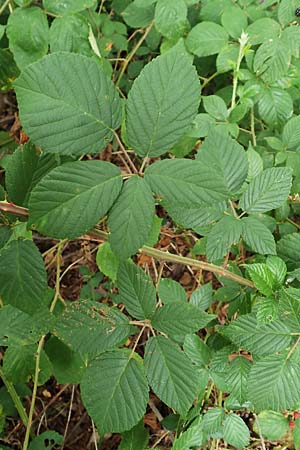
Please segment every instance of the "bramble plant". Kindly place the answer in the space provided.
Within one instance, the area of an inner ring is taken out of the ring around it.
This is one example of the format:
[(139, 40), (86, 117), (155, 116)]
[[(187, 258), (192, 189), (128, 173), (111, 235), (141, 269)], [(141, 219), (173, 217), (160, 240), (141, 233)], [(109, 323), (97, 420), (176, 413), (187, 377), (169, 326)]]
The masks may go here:
[[(6, 131), (1, 132), (0, 237), (0, 341), (2, 358), (0, 368), (0, 449), (36, 450), (66, 448), (67, 424), (65, 435), (35, 426), (34, 419), (38, 391), (52, 376), (59, 385), (79, 385), (82, 402), (92, 421), (94, 449), (99, 447), (108, 433), (121, 433), (120, 450), (221, 448), (222, 443), (239, 449), (269, 446), (275, 440), (300, 450), (300, 222), (300, 58), (299, 2), (295, 0), (118, 0), (106, 1), (86, 0), (1, 0), (0, 69), (2, 91), (15, 90), (22, 131), (19, 147)], [(65, 294), (62, 281), (71, 268), (83, 258), (65, 265), (64, 253), (71, 241), (96, 242), (98, 273), (83, 272), (86, 282), (76, 301)], [(22, 446), (14, 447), (7, 437), (8, 420), (17, 410), (24, 430)], [(166, 271), (166, 262), (170, 270), (179, 265), (187, 267), (196, 283), (186, 289)], [(163, 431), (158, 437), (150, 435), (143, 419), (149, 406), (155, 412)], [(101, 295), (96, 289), (100, 284), (106, 286)], [(162, 244), (162, 237), (168, 235), (168, 244)]]

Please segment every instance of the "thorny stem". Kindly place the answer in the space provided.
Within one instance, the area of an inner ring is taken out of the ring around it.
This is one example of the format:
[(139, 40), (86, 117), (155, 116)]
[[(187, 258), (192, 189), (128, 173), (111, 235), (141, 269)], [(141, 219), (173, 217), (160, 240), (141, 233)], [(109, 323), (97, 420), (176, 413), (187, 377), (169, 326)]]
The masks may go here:
[[(195, 259), (173, 254), (166, 252), (147, 246), (143, 246), (139, 251), (139, 253), (149, 256), (161, 261), (178, 263), (179, 264), (187, 265), (206, 271), (214, 273), (218, 275), (232, 280), (240, 284), (251, 288), (255, 288), (254, 284), (249, 280), (225, 269), (226, 268), (209, 263), (201, 261)], [(89, 234), (89, 235), (97, 237), (105, 241), (108, 241), (109, 234), (105, 232), (94, 227)], [(20, 207), (16, 206), (11, 207), (10, 213), (18, 215), (18, 211)], [(3, 203), (6, 208), (7, 202), (0, 202), (0, 212), (2, 209)], [(25, 211), (26, 215), (23, 213), (24, 218), (28, 214), (28, 210), (21, 208), (22, 212)]]
[[(47, 335), (43, 335), (40, 340), (38, 346), (36, 354), (35, 371), (33, 383), (33, 388), (30, 408), (28, 417), (28, 421), (23, 446), (23, 450), (28, 450), (29, 441), (35, 406), (39, 378), (40, 366), (41, 353), (43, 349), (46, 336)], [(62, 250), (66, 240), (60, 242), (60, 244), (58, 247), (56, 258), (56, 278), (55, 293), (54, 298), (50, 306), (50, 312), (53, 313), (55, 306), (60, 294), (60, 259)]]
[(6, 377), (1, 366), (0, 367), (0, 377), (2, 380), (6, 388), (12, 399), (15, 406), (24, 425), (27, 426), (28, 422), (28, 417), (20, 398), (15, 389), (14, 386)]
[(129, 63), (135, 54), (146, 38), (153, 26), (154, 22), (152, 21), (151, 23), (146, 29), (144, 33), (140, 39), (128, 55), (123, 65), (122, 66), (119, 76), (117, 80), (116, 85), (118, 87), (123, 76)]
[(238, 82), (238, 78), (240, 66), (245, 53), (245, 48), (247, 45), (248, 40), (248, 36), (247, 34), (243, 32), (239, 40), (240, 45), (238, 57), (236, 67), (234, 71), (233, 82), (233, 90), (232, 95), (231, 106), (230, 110), (231, 112), (234, 108), (236, 104), (236, 98)]
[(3, 13), (7, 6), (8, 7), (10, 4), (10, 0), (6, 0), (2, 6), (1, 5), (0, 11), (0, 15)]

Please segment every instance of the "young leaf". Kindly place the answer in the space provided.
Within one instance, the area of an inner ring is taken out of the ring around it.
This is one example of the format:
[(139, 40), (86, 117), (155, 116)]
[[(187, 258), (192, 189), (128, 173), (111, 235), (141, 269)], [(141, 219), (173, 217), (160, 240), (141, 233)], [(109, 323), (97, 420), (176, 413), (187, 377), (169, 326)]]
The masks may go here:
[(225, 216), (214, 226), (208, 236), (206, 248), (206, 256), (209, 261), (215, 261), (222, 258), (229, 252), (232, 245), (238, 243), (240, 239), (242, 232), (242, 222), (232, 216)]
[(30, 217), (28, 222), (44, 235), (60, 238), (73, 238), (86, 233), (104, 216), (116, 199), (121, 189), (122, 181), (119, 168), (111, 163), (93, 160), (94, 161), (78, 161), (64, 164), (54, 169), (41, 180), (33, 190), (30, 198), (29, 207)]
[(257, 411), (270, 410), (279, 411), (292, 409), (300, 400), (300, 380), (298, 375), (300, 369), (299, 365), (293, 362), (284, 355), (274, 355), (258, 361), (254, 364), (249, 374), (248, 383), (248, 389), (249, 399), (253, 404)]
[(15, 240), (1, 250), (0, 259), (0, 294), (4, 303), (9, 303), (26, 312), (33, 313), (44, 305), (43, 296), (47, 287), (47, 275), (42, 256), (33, 242), (28, 240)]
[(276, 279), (278, 285), (281, 286), (284, 282), (287, 272), (287, 268), (285, 263), (283, 260), (276, 256), (269, 256), (266, 261), (267, 265), (273, 274)]
[(9, 16), (6, 31), (9, 41), (9, 47), (19, 68), (22, 69), (46, 55), (48, 51), (48, 37), (49, 31), (47, 17), (39, 7), (32, 7), (28, 8), (16, 8)]
[(149, 235), (153, 222), (155, 207), (153, 196), (148, 184), (141, 178), (137, 177), (133, 177), (124, 184), (120, 195), (111, 210), (109, 215), (108, 224), (111, 230), (111, 234), (109, 238), (109, 242), (114, 253), (121, 259), (126, 259), (136, 253), (146, 241)]
[[(212, 168), (216, 171), (216, 176), (221, 179), (228, 189), (228, 191), (232, 194), (236, 193), (241, 187), (247, 176), (248, 168), (248, 162), (247, 155), (242, 146), (229, 136), (226, 131), (212, 129), (205, 140), (204, 144), (202, 144), (197, 154), (197, 161), (201, 162), (204, 166), (202, 170), (207, 167)], [(232, 163), (233, 159), (235, 162), (234, 166)]]
[(106, 305), (88, 300), (87, 301), (73, 302), (65, 309), (63, 314), (56, 323), (54, 333), (64, 343), (72, 348), (76, 352), (91, 354), (93, 356), (110, 349), (124, 341), (130, 333), (130, 326), (127, 317), (120, 312), (117, 308), (108, 308)]
[(204, 327), (212, 320), (216, 317), (203, 311), (202, 311), (197, 307), (186, 302), (178, 301), (174, 301), (156, 310), (152, 319), (152, 324), (154, 328), (175, 338), (177, 337), (182, 338), (187, 334), (195, 332)]
[(223, 430), (223, 436), (224, 440), (233, 446), (240, 450), (248, 446), (250, 439), (250, 433), (248, 428), (242, 418), (234, 413), (229, 413), (224, 421)]
[(265, 170), (252, 180), (240, 200), (239, 206), (245, 211), (253, 214), (266, 212), (279, 207), (287, 198), (290, 191), (292, 180), (292, 173), (290, 168), (271, 168)]
[(99, 246), (96, 257), (96, 261), (99, 269), (102, 272), (107, 276), (113, 281), (115, 282), (117, 278), (117, 274), (120, 262), (119, 259), (112, 250), (109, 242), (105, 242)]
[(44, 151), (55, 153), (79, 155), (85, 153), (97, 153), (112, 140), (114, 129), (119, 127), (121, 119), (121, 104), (118, 92), (112, 82), (104, 73), (97, 62), (82, 55), (71, 53), (57, 52), (44, 58), (25, 69), (15, 83), (15, 89), (17, 96), (21, 120), (23, 127), (34, 143), (38, 144)]
[(220, 202), (227, 199), (229, 194), (227, 188), (214, 169), (210, 167), (204, 168), (202, 163), (187, 159), (174, 159), (172, 160), (167, 159), (156, 162), (146, 169), (145, 174), (145, 179), (155, 193), (162, 197), (167, 203), (185, 205), (188, 207), (195, 204), (202, 205)]
[(193, 27), (188, 36), (186, 41), (189, 51), (199, 57), (209, 56), (218, 53), (227, 43), (229, 38), (228, 34), (224, 28), (216, 23), (204, 21), (200, 23)]
[(242, 224), (243, 228), (242, 233), (242, 238), (251, 249), (256, 252), (262, 254), (276, 254), (276, 246), (274, 237), (270, 231), (262, 222), (255, 218), (251, 217), (247, 217), (242, 219)]
[(162, 278), (159, 283), (158, 288), (158, 294), (162, 302), (165, 304), (173, 303), (175, 301), (181, 301), (186, 302), (186, 293), (184, 289), (181, 285), (181, 284), (172, 279), (164, 278)]
[(247, 314), (239, 317), (221, 330), (221, 333), (230, 339), (236, 345), (240, 348), (245, 349), (259, 356), (267, 355), (276, 353), (284, 349), (289, 345), (291, 340), (290, 331), (282, 321), (276, 321), (266, 324), (258, 324), (254, 314)]
[(135, 265), (132, 261), (121, 263), (118, 273), (117, 280), (117, 284), (121, 298), (121, 300), (130, 314), (137, 319), (150, 319), (154, 313), (156, 305), (156, 294), (154, 286), (151, 280), (142, 269)]
[[(206, 96), (202, 97), (203, 103), (204, 108), (206, 112), (216, 119), (221, 121), (225, 121), (226, 120), (228, 116), (228, 112), (226, 104), (222, 98), (216, 95), (208, 95), (210, 96)], [(202, 152), (202, 147), (201, 150)]]
[(197, 74), (191, 60), (186, 53), (176, 46), (171, 50), (155, 59), (144, 68), (139, 76), (135, 81), (129, 93), (127, 104), (126, 123), (128, 142), (140, 156), (156, 157), (171, 149), (186, 132), (197, 114), (200, 100), (200, 86)]
[(262, 263), (257, 263), (255, 264), (250, 264), (246, 266), (251, 279), (256, 287), (260, 292), (266, 296), (272, 296), (273, 292), (276, 288), (276, 280), (274, 275), (270, 268), (266, 264)]
[(148, 386), (144, 370), (142, 359), (136, 354), (132, 357), (132, 351), (125, 349), (120, 349), (110, 352), (104, 353), (94, 360), (87, 369), (81, 382), (81, 393), (83, 402), (89, 414), (94, 421), (100, 434), (103, 435), (108, 432), (121, 432), (129, 430), (139, 422), (145, 412), (148, 399)]
[(122, 440), (118, 450), (134, 450), (143, 449), (147, 446), (149, 439), (149, 430), (144, 427), (143, 420), (131, 429), (132, 430), (127, 431), (122, 434)]
[(145, 366), (148, 380), (153, 390), (159, 398), (169, 406), (177, 411), (182, 415), (186, 414), (197, 394), (199, 381), (198, 376), (194, 369), (192, 364), (186, 355), (180, 349), (175, 343), (161, 336), (148, 339), (145, 351)]

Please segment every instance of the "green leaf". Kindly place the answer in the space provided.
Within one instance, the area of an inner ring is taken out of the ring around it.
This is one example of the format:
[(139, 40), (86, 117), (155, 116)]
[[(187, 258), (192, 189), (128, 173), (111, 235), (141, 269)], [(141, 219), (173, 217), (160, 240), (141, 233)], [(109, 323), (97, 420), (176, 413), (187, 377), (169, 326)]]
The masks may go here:
[[(247, 155), (242, 146), (229, 136), (226, 131), (212, 129), (208, 135), (197, 154), (197, 159), (209, 174), (209, 169), (213, 168), (216, 172), (216, 175), (226, 186), (231, 194), (236, 193), (241, 187), (247, 176), (248, 168), (248, 162)], [(236, 161), (233, 166), (232, 161)]]
[(137, 2), (138, 1), (134, 1), (128, 5), (125, 10), (121, 14), (124, 20), (127, 25), (133, 28), (143, 28), (148, 26), (154, 17), (155, 5), (143, 6), (139, 6)]
[(52, 53), (60, 51), (79, 53), (88, 56), (92, 56), (92, 50), (89, 41), (89, 29), (88, 24), (83, 17), (76, 15), (68, 15), (64, 17), (58, 17), (53, 20), (50, 30), (50, 49)]
[(223, 408), (219, 407), (213, 407), (215, 408), (208, 409), (203, 418), (202, 427), (204, 429), (208, 436), (212, 436), (222, 431), (222, 424), (225, 416), (225, 412)]
[(117, 274), (120, 262), (119, 259), (112, 250), (109, 242), (105, 242), (99, 246), (96, 257), (96, 261), (99, 269), (102, 272), (107, 276), (114, 282), (115, 282), (117, 278)]
[(211, 304), (213, 301), (213, 293), (212, 286), (211, 282), (210, 282), (203, 285), (197, 289), (193, 291), (193, 292), (190, 298), (190, 303), (198, 307), (203, 310), (208, 309)]
[(299, 58), (299, 54), (300, 54), (299, 50), (300, 44), (300, 31), (298, 25), (294, 26), (290, 26), (283, 30), (282, 35), (281, 37), (286, 46), (289, 48), (291, 55), (297, 58)]
[(31, 187), (35, 172), (38, 165), (39, 157), (39, 153), (31, 143), (19, 146), (16, 151), (7, 160), (5, 168), (5, 184), (10, 200), (16, 204), (22, 206), (27, 206)]
[(269, 356), (262, 360), (256, 362), (253, 366), (249, 374), (248, 383), (248, 390), (249, 398), (257, 411), (270, 410), (279, 411), (292, 409), (300, 400), (300, 380), (298, 375), (300, 367), (289, 359), (286, 359), (285, 355)]
[(278, 19), (281, 25), (285, 26), (286, 25), (291, 22), (292, 22), (296, 19), (295, 15), (295, 11), (298, 6), (299, 6), (299, 2), (296, 0), (281, 0), (279, 4), (278, 11)]
[(243, 227), (242, 236), (243, 239), (250, 248), (254, 251), (261, 254), (276, 254), (276, 246), (274, 238), (271, 232), (262, 222), (257, 219), (253, 217), (247, 217), (242, 219), (242, 223)]
[(178, 301), (174, 301), (165, 305), (156, 310), (151, 321), (154, 328), (172, 337), (184, 338), (185, 335), (195, 332), (204, 327), (212, 320), (216, 317), (203, 311), (195, 306), (186, 302)]
[(122, 440), (118, 450), (143, 450), (147, 446), (149, 439), (149, 430), (144, 427), (143, 420), (130, 430), (122, 434)]
[(224, 73), (235, 70), (234, 69), (238, 58), (239, 50), (239, 46), (236, 44), (229, 43), (229, 44), (222, 48), (219, 53), (217, 57), (216, 64), (218, 73)]
[(87, 300), (88, 301), (73, 302), (65, 309), (63, 314), (57, 322), (55, 326), (54, 334), (67, 345), (72, 348), (75, 352), (87, 353), (94, 356), (112, 348), (123, 342), (127, 338), (131, 331), (128, 319), (116, 308), (110, 308), (105, 305), (93, 301)]
[(27, 312), (37, 312), (35, 311), (44, 305), (43, 296), (47, 287), (47, 276), (42, 256), (33, 242), (28, 240), (15, 240), (1, 250), (0, 259), (0, 294), (4, 303), (9, 303), (18, 308)]
[(276, 256), (268, 256), (267, 260), (266, 261), (268, 267), (271, 271), (276, 279), (278, 286), (281, 286), (284, 282), (286, 276), (287, 270), (286, 264), (283, 260)]
[(65, 0), (62, 2), (55, 0), (43, 0), (43, 5), (47, 12), (57, 15), (62, 15), (73, 14), (84, 10), (85, 9), (90, 8), (94, 6), (97, 0)]
[(253, 427), (256, 434), (261, 433), (264, 439), (271, 440), (281, 440), (284, 436), (288, 429), (288, 419), (281, 412), (267, 411), (263, 411), (258, 414)]
[(128, 141), (134, 150), (141, 156), (156, 157), (171, 149), (188, 130), (197, 113), (200, 99), (200, 85), (196, 71), (189, 56), (177, 46), (164, 54), (156, 58), (144, 68), (130, 90), (126, 107), (126, 125)]
[(266, 264), (262, 263), (256, 263), (254, 264), (250, 264), (246, 266), (249, 275), (255, 286), (260, 292), (266, 296), (272, 296), (273, 292), (276, 287), (276, 280), (274, 275), (270, 268)]
[(29, 204), (29, 223), (42, 233), (48, 236), (59, 238), (73, 238), (86, 233), (104, 216), (117, 198), (122, 186), (122, 181), (119, 167), (107, 162), (94, 160), (92, 161), (78, 161), (64, 164), (54, 169), (43, 178), (32, 191)]
[(210, 224), (222, 218), (225, 209), (226, 211), (226, 202), (222, 202), (217, 204), (213, 204), (213, 206), (209, 206), (204, 204), (185, 204), (171, 203), (163, 202), (163, 205), (175, 222), (181, 225), (182, 227), (194, 229), (196, 231), (202, 227)]
[(271, 87), (267, 86), (269, 87), (263, 89), (259, 97), (258, 104), (258, 111), (260, 116), (268, 125), (272, 127), (276, 127), (285, 123), (292, 116), (293, 112), (293, 101), (289, 93), (282, 89), (278, 87)]
[(299, 145), (300, 141), (300, 134), (299, 130), (300, 124), (300, 116), (296, 116), (292, 118), (284, 125), (282, 136), (283, 141), (286, 146), (287, 150), (295, 147)]
[(156, 244), (159, 239), (161, 229), (162, 221), (164, 220), (156, 215), (154, 215), (153, 220), (152, 227), (151, 227), (149, 235), (145, 244), (146, 245), (152, 247)]
[(248, 164), (249, 164), (248, 169), (247, 181), (249, 182), (263, 171), (263, 161), (260, 155), (250, 146), (250, 147), (247, 152)]
[(281, 40), (277, 38), (278, 39), (267, 40), (260, 46), (256, 52), (254, 57), (253, 68), (257, 76), (262, 78), (265, 82), (269, 83), (273, 83), (284, 76), (287, 72), (289, 67), (290, 61), (290, 56), (287, 48)]
[(19, 68), (22, 69), (46, 55), (48, 51), (48, 39), (49, 31), (47, 17), (39, 7), (31, 7), (29, 8), (17, 8), (10, 14), (7, 25), (6, 31), (9, 41), (9, 47)]
[(156, 305), (156, 295), (154, 286), (150, 277), (139, 267), (135, 265), (132, 261), (121, 263), (118, 273), (117, 280), (117, 284), (121, 298), (122, 303), (124, 303), (126, 308), (131, 315), (136, 318), (142, 320), (147, 319), (151, 319), (154, 313)]
[(28, 450), (52, 450), (54, 446), (62, 444), (64, 440), (63, 436), (58, 433), (54, 431), (46, 431), (35, 437), (34, 438), (31, 442)]
[(251, 364), (249, 360), (242, 356), (235, 357), (229, 365), (226, 376), (226, 384), (228, 385), (228, 389), (234, 398), (238, 400), (241, 405), (247, 400), (248, 380), (248, 375), (251, 368)]
[(215, 261), (223, 258), (226, 254), (230, 252), (230, 249), (233, 244), (237, 244), (239, 242), (243, 229), (241, 221), (237, 219), (232, 216), (225, 216), (214, 226), (208, 236), (206, 248), (206, 256), (209, 261)]
[(204, 367), (208, 365), (211, 359), (211, 350), (207, 345), (198, 335), (194, 334), (187, 334), (184, 341), (184, 351), (193, 363), (200, 367)]
[(192, 364), (186, 355), (180, 349), (176, 344), (162, 336), (158, 336), (148, 340), (145, 351), (145, 366), (148, 379), (152, 389), (159, 398), (170, 407), (174, 409), (184, 416), (191, 406), (194, 399), (197, 395), (199, 381), (198, 376), (194, 369)]
[(279, 207), (287, 198), (290, 191), (292, 179), (292, 173), (290, 168), (271, 168), (263, 171), (251, 181), (248, 187), (241, 197), (239, 205), (243, 210), (249, 213), (263, 213)]
[(283, 237), (278, 241), (277, 245), (277, 249), (278, 255), (284, 260), (287, 265), (288, 270), (298, 269), (300, 265), (300, 235), (296, 233), (292, 233)]
[(85, 370), (86, 362), (80, 353), (72, 351), (68, 346), (54, 336), (50, 336), (52, 337), (46, 342), (45, 349), (47, 355), (53, 367), (53, 374), (58, 384), (76, 384), (80, 383), (83, 374)]
[(240, 8), (236, 6), (226, 7), (221, 17), (221, 22), (223, 26), (230, 36), (236, 39), (240, 38), (242, 32), (246, 30), (248, 24), (247, 15), (245, 11)]
[(299, 333), (300, 323), (300, 293), (298, 289), (292, 288), (282, 289), (280, 293), (279, 306), (282, 316), (282, 320), (291, 331), (295, 333)]
[(81, 393), (83, 402), (89, 414), (94, 421), (100, 434), (103, 435), (108, 432), (122, 432), (130, 429), (139, 422), (145, 412), (148, 399), (148, 387), (142, 360), (137, 354), (132, 355), (131, 350), (123, 349), (102, 354), (95, 360), (91, 364), (87, 369), (81, 383)]
[(183, 432), (179, 437), (175, 439), (172, 448), (174, 450), (188, 450), (191, 448), (203, 446), (205, 442), (205, 437), (204, 439), (203, 433), (199, 426), (190, 426), (187, 431)]
[(229, 413), (224, 421), (223, 430), (223, 436), (224, 440), (238, 449), (238, 450), (247, 447), (250, 441), (250, 433), (248, 428), (242, 418), (234, 413)]
[(172, 0), (158, 0), (155, 10), (155, 26), (158, 32), (169, 39), (176, 38), (182, 35), (186, 28), (187, 20), (187, 14), (188, 10), (186, 4), (184, 0), (178, 0), (175, 2)]
[(199, 57), (202, 57), (217, 54), (228, 42), (229, 36), (224, 28), (216, 23), (203, 21), (205, 22), (200, 23), (193, 27), (188, 36), (186, 42), (189, 51)]
[[(216, 119), (222, 121), (226, 121), (226, 120), (228, 116), (228, 112), (226, 104), (222, 98), (216, 95), (208, 95), (210, 96), (206, 96), (202, 97), (203, 103), (204, 108), (206, 112)], [(202, 152), (202, 147), (201, 150)]]
[(186, 159), (176, 159), (170, 160), (167, 159), (156, 162), (146, 169), (145, 174), (145, 179), (150, 186), (153, 192), (160, 196), (168, 203), (183, 205), (187, 208), (194, 204), (210, 206), (212, 202), (216, 203), (227, 199), (229, 194), (227, 188), (224, 184), (223, 180), (219, 178), (214, 168), (208, 167), (203, 170), (203, 164), (197, 161)]
[(121, 259), (126, 259), (136, 253), (145, 243), (149, 235), (153, 222), (155, 207), (153, 196), (148, 184), (141, 177), (133, 177), (124, 184), (120, 195), (110, 211), (108, 222), (111, 231), (109, 242), (114, 253)]
[(36, 317), (29, 316), (28, 314), (10, 305), (0, 308), (0, 342), (2, 346), (7, 346), (14, 345), (18, 347), (35, 343), (48, 329), (40, 318), (38, 322)]
[(13, 230), (10, 228), (4, 225), (0, 225), (0, 250), (4, 247), (11, 237), (13, 233)]
[(186, 302), (186, 293), (184, 289), (181, 285), (181, 284), (172, 279), (162, 278), (159, 283), (158, 288), (158, 294), (162, 302), (165, 304), (173, 303), (175, 301), (181, 301)]
[(249, 41), (253, 47), (254, 45), (260, 44), (267, 40), (275, 39), (279, 36), (281, 31), (280, 26), (278, 22), (268, 17), (263, 17), (255, 21), (246, 28), (248, 29), (245, 30), (249, 37)]
[(262, 356), (276, 353), (284, 349), (289, 345), (291, 340), (290, 331), (282, 321), (276, 321), (266, 324), (259, 324), (253, 314), (246, 314), (241, 316), (222, 329), (221, 333), (230, 339), (237, 346), (242, 349), (246, 349), (256, 355)]
[(113, 138), (114, 129), (119, 128), (121, 117), (121, 104), (119, 94), (110, 79), (104, 73), (96, 61), (79, 54), (57, 52), (44, 58), (25, 69), (15, 83), (15, 87), (20, 111), (20, 116), (23, 127), (34, 143), (38, 144), (45, 152), (80, 155), (84, 153), (96, 153), (106, 146)]

